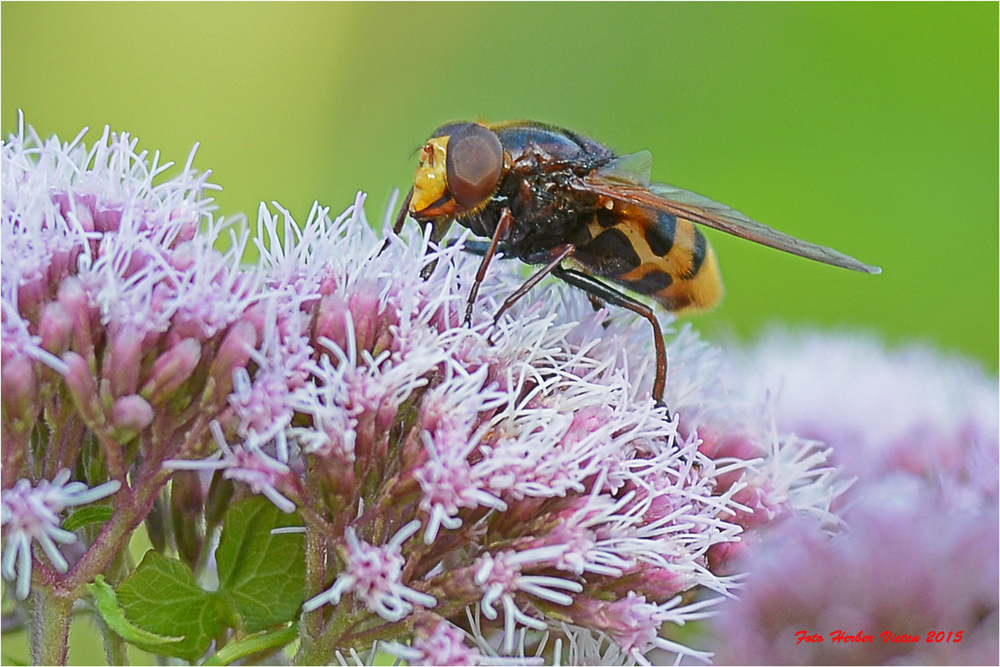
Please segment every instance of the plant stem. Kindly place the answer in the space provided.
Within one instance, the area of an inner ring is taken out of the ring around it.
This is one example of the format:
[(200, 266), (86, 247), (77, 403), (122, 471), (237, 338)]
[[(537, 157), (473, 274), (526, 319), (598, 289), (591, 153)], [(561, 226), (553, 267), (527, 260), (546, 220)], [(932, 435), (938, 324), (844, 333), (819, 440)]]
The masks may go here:
[(31, 625), (31, 656), (33, 664), (46, 665), (66, 665), (71, 614), (73, 599), (56, 596), (51, 589), (36, 585), (32, 590), (32, 613), (34, 621)]
[(340, 648), (339, 644), (348, 628), (357, 621), (359, 617), (365, 614), (364, 610), (352, 613), (347, 610), (348, 605), (342, 601), (335, 609), (329, 623), (320, 637), (314, 638), (303, 636), (300, 643), (300, 647), (293, 660), (293, 664), (300, 665), (310, 665), (329, 664), (334, 658), (335, 651)]
[(127, 642), (108, 627), (102, 618), (100, 621), (101, 627), (104, 637), (104, 644), (106, 657), (109, 665), (124, 666), (130, 665), (130, 661), (127, 650)]
[[(314, 529), (307, 529), (305, 539), (306, 579), (305, 589), (307, 599), (319, 594), (323, 590), (326, 573), (326, 558), (325, 539)], [(323, 627), (323, 607), (312, 612), (304, 613), (301, 622), (304, 635), (314, 640), (320, 637)]]

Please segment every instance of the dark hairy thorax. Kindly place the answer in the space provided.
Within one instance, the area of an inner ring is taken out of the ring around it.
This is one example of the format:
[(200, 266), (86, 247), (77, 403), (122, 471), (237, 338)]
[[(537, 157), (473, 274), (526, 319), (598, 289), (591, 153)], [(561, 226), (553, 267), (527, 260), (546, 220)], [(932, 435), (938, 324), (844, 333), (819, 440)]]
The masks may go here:
[(492, 237), (504, 208), (509, 208), (514, 220), (509, 238), (501, 240), (500, 249), (508, 256), (530, 263), (545, 263), (549, 249), (566, 243), (585, 244), (591, 239), (586, 225), (595, 213), (597, 197), (571, 190), (573, 180), (591, 173), (616, 157), (610, 149), (590, 139), (566, 130), (525, 123), (519, 123), (494, 128), (506, 153), (512, 158), (510, 169), (504, 175), (496, 192), (484, 208), (455, 220), (479, 236)]

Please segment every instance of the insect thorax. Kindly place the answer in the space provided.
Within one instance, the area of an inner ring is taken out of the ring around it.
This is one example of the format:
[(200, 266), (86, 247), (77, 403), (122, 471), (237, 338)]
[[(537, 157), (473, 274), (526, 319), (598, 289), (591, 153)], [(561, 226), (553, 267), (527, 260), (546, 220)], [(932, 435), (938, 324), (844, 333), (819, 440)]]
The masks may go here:
[(500, 245), (505, 254), (530, 263), (544, 263), (548, 251), (557, 246), (568, 243), (580, 245), (590, 240), (587, 225), (594, 215), (594, 203), (586, 200), (590, 198), (571, 194), (565, 186), (566, 181), (576, 176), (571, 170), (542, 174), (537, 171), (526, 173), (512, 170), (505, 176), (493, 197), (482, 210), (457, 219), (458, 223), (468, 228), (478, 236), (493, 237), (504, 208), (509, 208), (514, 219), (509, 237), (501, 241)]

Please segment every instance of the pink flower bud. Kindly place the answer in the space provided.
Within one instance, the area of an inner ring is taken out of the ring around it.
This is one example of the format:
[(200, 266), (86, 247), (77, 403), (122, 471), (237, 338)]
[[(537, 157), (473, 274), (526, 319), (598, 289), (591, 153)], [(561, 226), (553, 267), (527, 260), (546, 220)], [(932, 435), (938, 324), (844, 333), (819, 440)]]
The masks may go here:
[(58, 301), (64, 305), (69, 311), (74, 312), (87, 309), (89, 305), (87, 295), (82, 281), (79, 277), (71, 276), (61, 282), (57, 296)]
[(196, 262), (198, 257), (197, 250), (197, 245), (189, 241), (178, 244), (169, 255), (168, 260), (170, 265), (177, 270), (183, 272), (189, 270)]
[(180, 210), (176, 209), (171, 211), (170, 216), (171, 223), (175, 224), (180, 221), (177, 228), (176, 242), (180, 243), (191, 240), (196, 236), (199, 229), (200, 221), (200, 217), (195, 211), (189, 210)]
[(770, 484), (765, 482), (763, 486), (753, 483), (736, 492), (733, 497), (735, 501), (753, 510), (752, 513), (741, 512), (734, 518), (734, 522), (748, 528), (758, 527), (771, 522), (781, 513), (791, 510), (786, 499), (774, 491)]
[(46, 278), (37, 274), (24, 277), (17, 287), (17, 303), (18, 311), (25, 320), (36, 323), (40, 317), (41, 305), (50, 299), (49, 284)]
[[(91, 232), (95, 231), (95, 225), (91, 208), (86, 205), (78, 205), (73, 211), (82, 228), (87, 232)], [(93, 206), (93, 200), (95, 199), (92, 195), (77, 199), (90, 200), (90, 206)]]
[(50, 285), (57, 285), (65, 278), (76, 269), (78, 259), (82, 251), (79, 245), (66, 248), (53, 248), (48, 270), (48, 281)]
[(55, 203), (59, 208), (60, 214), (64, 217), (66, 217), (71, 208), (69, 194), (65, 192), (51, 192), (50, 196), (53, 203)]
[(117, 399), (112, 407), (111, 418), (113, 426), (123, 432), (119, 435), (130, 437), (118, 437), (119, 441), (131, 439), (137, 433), (145, 428), (152, 422), (154, 415), (151, 405), (141, 396), (137, 394), (132, 394)]
[(348, 302), (338, 294), (332, 294), (321, 298), (315, 322), (316, 339), (328, 338), (342, 349), (347, 349), (347, 334), (346, 317), (350, 316)]
[(112, 208), (102, 208), (93, 212), (93, 218), (96, 231), (105, 233), (117, 231), (120, 227), (122, 215), (122, 206)]
[(233, 390), (232, 373), (237, 368), (246, 366), (249, 360), (250, 353), (255, 347), (257, 343), (257, 330), (252, 322), (244, 320), (233, 325), (220, 345), (209, 374), (210, 382), (214, 382), (214, 386), (209, 386), (212, 396), (221, 400), (228, 396)]
[(349, 299), (345, 299), (339, 294), (329, 294), (322, 297), (317, 312), (315, 329), (317, 338), (328, 337), (343, 349), (347, 349), (347, 318), (351, 318), (357, 349), (367, 349), (377, 355), (380, 351), (389, 347), (393, 339), (389, 331), (390, 326), (398, 324), (398, 319), (391, 309), (383, 311), (376, 284), (358, 286)]
[(39, 332), (42, 348), (58, 357), (68, 350), (73, 335), (73, 323), (71, 315), (61, 303), (55, 301), (47, 304), (44, 309), (39, 324)]
[(589, 435), (605, 426), (610, 420), (610, 411), (602, 406), (593, 406), (584, 408), (575, 414), (572, 422), (563, 439), (564, 446), (576, 445)]
[(90, 195), (71, 194), (66, 192), (60, 192), (51, 194), (52, 201), (58, 205), (60, 214), (67, 220), (75, 218), (86, 232), (94, 232), (92, 210), (96, 203), (96, 196)]
[(113, 396), (127, 396), (135, 393), (138, 384), (143, 353), (143, 335), (139, 334), (134, 326), (128, 325), (119, 327), (110, 335), (108, 352), (106, 353), (102, 375), (106, 379), (110, 381)]
[(201, 353), (201, 344), (193, 338), (188, 338), (181, 341), (162, 354), (155, 362), (149, 378), (143, 386), (140, 393), (154, 405), (161, 403), (169, 398), (192, 374), (200, 361)]
[(745, 540), (740, 542), (718, 543), (710, 547), (707, 553), (709, 569), (714, 572), (720, 574), (728, 574), (738, 570), (732, 565), (736, 562), (744, 555), (747, 549), (747, 542)]
[(353, 319), (355, 333), (358, 349), (373, 349), (380, 329), (380, 322), (379, 311), (380, 303), (377, 285), (372, 284), (367, 289), (363, 286), (359, 286), (349, 300), (349, 306)]
[(465, 645), (465, 632), (445, 620), (436, 621), (428, 618), (424, 625), (417, 625), (417, 634), (408, 653), (399, 655), (412, 665), (474, 665), (489, 662), (478, 651)]
[(75, 340), (75, 350), (86, 356), (90, 356), (93, 352), (93, 337), (91, 327), (91, 323), (89, 299), (82, 281), (78, 277), (70, 276), (61, 282), (57, 297), (58, 302), (64, 307), (71, 318)]
[(375, 418), (375, 427), (378, 432), (388, 434), (392, 426), (395, 421), (399, 411), (399, 405), (391, 401), (384, 401), (378, 408)]
[(658, 567), (643, 563), (630, 572), (626, 572), (622, 577), (609, 583), (609, 588), (623, 596), (632, 591), (640, 593), (654, 601), (664, 602), (689, 589), (694, 585), (694, 578), (688, 574), (672, 571), (667, 568)]
[(242, 319), (253, 323), (258, 340), (262, 338), (264, 333), (266, 317), (266, 309), (264, 305), (258, 302), (246, 309)]
[[(730, 457), (746, 461), (765, 456), (765, 452), (759, 443), (742, 431), (724, 432), (719, 432), (707, 425), (698, 426), (697, 435), (702, 441), (698, 448), (700, 452), (714, 459)], [(720, 491), (724, 491), (743, 478), (744, 470), (737, 467), (729, 472), (718, 474), (717, 479), (717, 487)]]
[(69, 368), (64, 378), (75, 404), (88, 425), (94, 427), (104, 424), (105, 420), (97, 382), (93, 372), (84, 357), (72, 350), (63, 354), (63, 360)]
[(41, 406), (38, 401), (36, 380), (31, 359), (22, 354), (15, 354), (4, 360), (0, 372), (2, 379), (2, 402), (5, 426), (17, 433), (29, 431), (34, 425)]
[(656, 616), (656, 606), (646, 603), (645, 597), (630, 591), (625, 597), (614, 602), (594, 601), (592, 612), (586, 627), (593, 627), (605, 632), (615, 640), (623, 650), (637, 649), (644, 653), (657, 635), (661, 622)]
[(317, 457), (316, 462), (316, 472), (322, 478), (329, 489), (337, 495), (349, 499), (356, 491), (358, 483), (355, 467), (352, 461), (348, 461), (340, 456), (333, 455), (325, 458)]

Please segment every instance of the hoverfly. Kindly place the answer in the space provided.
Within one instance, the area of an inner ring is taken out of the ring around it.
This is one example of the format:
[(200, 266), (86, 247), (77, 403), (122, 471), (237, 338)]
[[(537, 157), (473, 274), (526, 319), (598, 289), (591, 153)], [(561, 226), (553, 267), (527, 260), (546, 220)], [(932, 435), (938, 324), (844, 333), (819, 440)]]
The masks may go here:
[(662, 405), (668, 363), (662, 331), (651, 307), (598, 280), (604, 278), (633, 292), (649, 296), (672, 312), (690, 312), (709, 309), (719, 302), (723, 290), (715, 253), (696, 223), (813, 260), (874, 275), (882, 270), (829, 248), (802, 241), (757, 222), (731, 208), (697, 194), (668, 185), (650, 183), (651, 155), (648, 151), (619, 156), (596, 141), (575, 132), (535, 122), (516, 121), (494, 124), (455, 122), (439, 127), (420, 151), (420, 162), (411, 188), (395, 222), (394, 231), (399, 234), (407, 214), (422, 224), (431, 223), (433, 241), (440, 242), (454, 221), (491, 241), (467, 244), (467, 248), (483, 257), (467, 302), (465, 322), (470, 324), (474, 301), (495, 252), (542, 267), (508, 297), (494, 317), (494, 322), (548, 273), (588, 293), (594, 299), (628, 309), (646, 319), (652, 326), (657, 360), (652, 397)]

